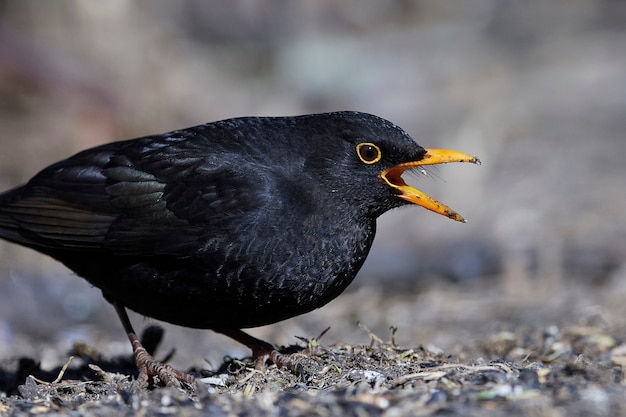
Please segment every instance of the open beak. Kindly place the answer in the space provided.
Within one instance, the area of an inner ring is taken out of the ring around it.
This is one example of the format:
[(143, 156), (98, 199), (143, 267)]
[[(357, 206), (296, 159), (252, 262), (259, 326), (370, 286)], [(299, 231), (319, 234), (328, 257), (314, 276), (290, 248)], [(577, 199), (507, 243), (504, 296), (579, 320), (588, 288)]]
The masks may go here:
[(403, 163), (395, 166), (386, 170), (381, 173), (381, 177), (387, 185), (399, 191), (398, 197), (409, 202), (419, 205), (427, 209), (457, 221), (466, 222), (464, 218), (450, 208), (424, 193), (406, 184), (401, 177), (403, 173), (407, 170), (427, 165), (431, 165), (455, 162), (467, 162), (481, 165), (480, 160), (476, 157), (463, 153), (451, 150), (433, 149), (426, 149), (426, 153), (421, 160)]

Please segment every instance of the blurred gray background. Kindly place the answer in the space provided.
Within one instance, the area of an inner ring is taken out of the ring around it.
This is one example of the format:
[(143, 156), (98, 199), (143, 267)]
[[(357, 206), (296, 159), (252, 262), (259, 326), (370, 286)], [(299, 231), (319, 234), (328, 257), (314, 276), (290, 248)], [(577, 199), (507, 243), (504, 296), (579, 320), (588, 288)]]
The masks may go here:
[[(229, 1), (17, 0), (0, 2), (0, 190), (17, 186), (49, 164), (96, 144), (167, 131), (225, 118), (252, 115), (290, 115), (341, 110), (358, 110), (380, 115), (403, 127), (423, 146), (455, 149), (480, 156), (483, 166), (451, 165), (429, 170), (430, 176), (409, 176), (409, 182), (460, 212), (470, 221), (462, 225), (416, 207), (399, 209), (380, 218), (377, 240), (365, 267), (348, 292), (317, 312), (252, 332), (282, 345), (295, 342), (294, 335), (314, 336), (328, 325), (333, 325), (323, 342), (368, 342), (368, 334), (355, 323), (360, 322), (387, 340), (390, 326), (398, 326), (397, 341), (405, 345), (424, 345), (454, 353), (501, 332), (531, 326), (601, 325), (609, 327), (620, 341), (626, 337), (626, 220), (626, 2), (615, 0), (459, 0)], [(45, 364), (57, 364), (75, 341), (84, 341), (109, 354), (131, 352), (120, 325), (98, 292), (51, 259), (0, 241), (0, 360), (9, 361), (20, 355), (36, 355)], [(246, 350), (210, 332), (169, 327), (165, 345), (179, 348), (175, 363), (209, 367), (204, 360), (218, 365), (223, 355), (246, 356)], [(152, 320), (132, 316), (138, 329)]]

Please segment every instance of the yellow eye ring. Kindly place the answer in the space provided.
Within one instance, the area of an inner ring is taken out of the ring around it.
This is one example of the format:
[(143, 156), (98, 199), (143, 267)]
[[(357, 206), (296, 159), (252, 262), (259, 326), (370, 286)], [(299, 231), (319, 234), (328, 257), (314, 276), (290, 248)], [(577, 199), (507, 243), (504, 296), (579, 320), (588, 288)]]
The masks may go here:
[(362, 142), (364, 143), (359, 143), (356, 147), (357, 154), (359, 158), (363, 163), (368, 164), (373, 164), (379, 161), (382, 157), (382, 153), (379, 147), (372, 143), (366, 142)]

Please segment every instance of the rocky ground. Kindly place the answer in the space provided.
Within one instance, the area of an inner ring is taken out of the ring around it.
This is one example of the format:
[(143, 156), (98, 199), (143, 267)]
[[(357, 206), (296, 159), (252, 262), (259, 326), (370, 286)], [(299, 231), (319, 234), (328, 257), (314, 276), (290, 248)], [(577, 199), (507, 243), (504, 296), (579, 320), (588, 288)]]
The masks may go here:
[[(252, 331), (253, 335), (280, 345), (303, 344), (331, 326), (319, 343), (328, 349), (327, 355), (302, 359), (302, 375), (271, 367), (263, 374), (244, 366), (249, 351), (212, 332), (166, 326), (157, 357), (171, 356), (170, 364), (205, 378), (193, 393), (161, 388), (144, 390), (134, 385), (129, 345), (113, 312), (96, 290), (43, 256), (0, 242), (0, 415), (307, 415), (626, 416), (623, 404), (626, 349), (626, 198), (624, 191), (626, 141), (626, 8), (620, 0), (497, 2), (481, 0), (443, 1), (219, 1), (139, 2), (72, 0), (46, 1), (0, 1), (0, 189), (21, 184), (45, 166), (89, 146), (243, 115), (286, 115), (339, 110), (358, 110), (378, 114), (402, 126), (423, 146), (456, 149), (480, 156), (483, 166), (443, 166), (407, 180), (469, 218), (465, 226), (417, 208), (397, 210), (380, 218), (377, 240), (360, 275), (346, 293), (317, 312)], [(137, 329), (156, 323), (133, 314)]]
[(619, 415), (624, 412), (623, 373), (619, 363), (624, 360), (624, 347), (611, 349), (612, 338), (599, 328), (579, 327), (540, 333), (501, 334), (484, 344), (485, 353), (501, 359), (477, 359), (465, 360), (421, 347), (405, 348), (383, 342), (374, 335), (367, 345), (332, 345), (327, 358), (303, 359), (303, 376), (273, 367), (264, 373), (247, 368), (236, 362), (229, 364), (229, 371), (201, 379), (194, 395), (174, 389), (143, 390), (134, 385), (127, 376), (105, 372), (91, 364), (91, 371), (83, 367), (83, 380), (66, 380), (43, 382), (30, 376), (18, 388), (19, 398), (2, 399), (2, 411), (8, 415), (78, 412), (86, 416), (154, 414), (196, 415), (321, 416), (344, 415), (352, 416), (373, 415), (397, 416), (430, 415), (497, 415), (576, 416)]
[[(407, 329), (381, 329), (376, 334), (364, 324), (347, 324), (343, 315), (335, 316), (334, 325), (321, 339), (293, 340), (303, 346), (316, 342), (327, 351), (320, 356), (301, 356), (302, 370), (300, 374), (271, 366), (264, 372), (255, 371), (247, 358), (225, 359), (212, 365), (206, 362), (182, 365), (188, 357), (185, 352), (210, 348), (194, 344), (171, 328), (165, 334), (162, 348), (155, 356), (166, 357), (172, 344), (177, 350), (173, 360), (179, 368), (188, 370), (198, 377), (197, 387), (192, 391), (156, 387), (146, 390), (133, 383), (134, 365), (129, 354), (108, 356), (87, 342), (75, 343), (68, 352), (56, 351), (58, 360), (41, 369), (40, 358), (15, 356), (1, 364), (0, 388), (6, 395), (0, 399), (0, 413), (10, 416), (43, 414), (92, 415), (240, 415), (285, 416), (377, 415), (392, 416), (427, 415), (501, 416), (520, 415), (547, 416), (612, 416), (625, 414), (623, 399), (626, 392), (623, 367), (626, 362), (626, 324), (624, 316), (622, 275), (616, 270), (610, 281), (592, 290), (584, 284), (575, 284), (568, 290), (548, 297), (527, 287), (520, 287), (513, 296), (492, 282), (465, 286), (461, 289), (451, 283), (426, 290), (418, 297), (430, 300), (418, 306), (407, 297), (365, 294), (360, 290), (346, 295), (347, 300), (325, 313), (323, 308), (311, 322), (298, 324), (304, 326), (322, 323), (357, 296), (390, 323), (399, 312), (413, 315), (436, 335), (427, 340), (453, 341), (444, 348), (431, 344), (407, 344)], [(342, 343), (343, 334), (360, 342)], [(109, 342), (98, 345), (107, 352), (112, 349)]]

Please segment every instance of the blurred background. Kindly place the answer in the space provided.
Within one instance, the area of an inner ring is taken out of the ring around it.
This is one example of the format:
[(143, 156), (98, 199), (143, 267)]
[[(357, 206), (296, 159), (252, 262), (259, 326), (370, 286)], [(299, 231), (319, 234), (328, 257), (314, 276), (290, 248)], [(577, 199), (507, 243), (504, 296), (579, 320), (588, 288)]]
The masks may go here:
[[(386, 340), (390, 338), (390, 326), (399, 327), (394, 339), (402, 345), (423, 345), (457, 354), (490, 337), (530, 326), (539, 330), (582, 325), (607, 326), (618, 342), (626, 338), (626, 110), (626, 3), (619, 0), (543, 0), (519, 1), (477, 0), (353, 0), (331, 1), (277, 0), (181, 1), (0, 0), (0, 190), (17, 186), (49, 164), (97, 144), (167, 131), (225, 118), (254, 115), (290, 115), (341, 110), (357, 110), (377, 114), (403, 127), (423, 146), (455, 149), (479, 156), (483, 166), (451, 165), (429, 170), (430, 176), (408, 177), (412, 184), (460, 212), (470, 221), (462, 225), (416, 207), (399, 209), (380, 218), (378, 236), (367, 263), (347, 293), (315, 313), (252, 331), (255, 335), (280, 344), (294, 343), (296, 336), (313, 337), (332, 324), (322, 343), (368, 343), (369, 337), (358, 321)], [(0, 364), (28, 354), (51, 366), (62, 362), (74, 342), (83, 341), (108, 354), (131, 352), (120, 324), (98, 291), (49, 258), (0, 241)], [(174, 364), (210, 367), (219, 364), (223, 355), (247, 356), (247, 350), (211, 332), (167, 327), (165, 346), (179, 349)], [(153, 321), (133, 315), (137, 329)]]

